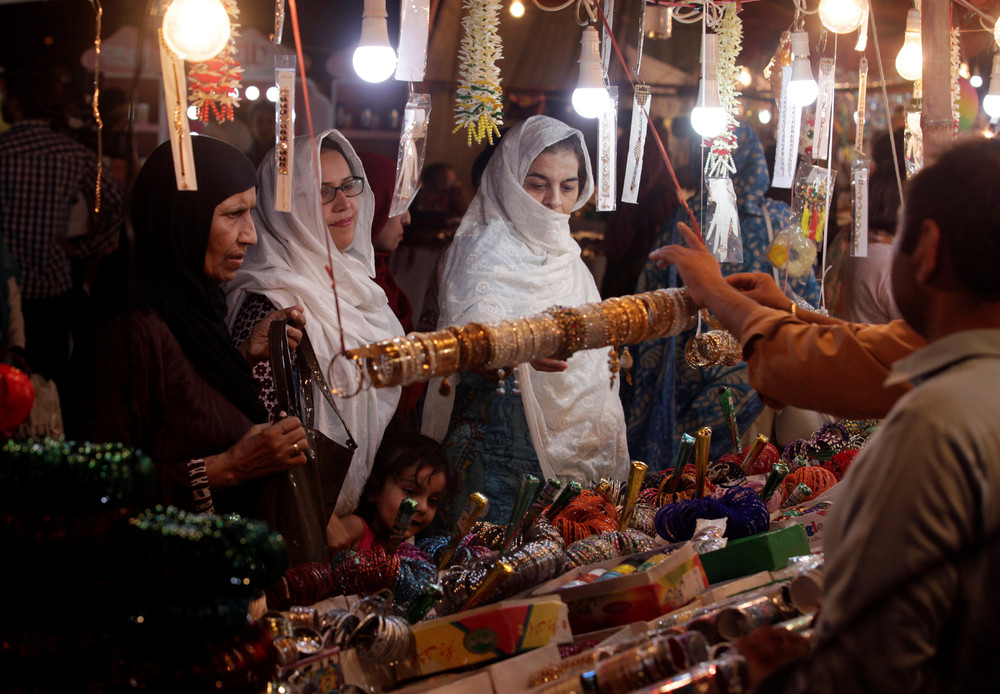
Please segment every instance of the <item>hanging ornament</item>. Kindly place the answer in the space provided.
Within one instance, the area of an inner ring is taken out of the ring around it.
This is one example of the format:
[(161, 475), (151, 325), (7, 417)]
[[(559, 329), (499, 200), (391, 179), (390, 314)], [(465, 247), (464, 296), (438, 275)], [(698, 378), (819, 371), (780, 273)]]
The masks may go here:
[(269, 37), (273, 44), (277, 46), (281, 44), (282, 40), (284, 23), (286, 6), (286, 0), (275, 0), (274, 25), (274, 31)]
[(811, 240), (818, 242), (822, 241), (831, 200), (832, 183), (836, 181), (837, 171), (804, 162), (800, 164), (796, 179), (793, 198), (793, 214), (797, 218), (802, 234)]
[(829, 150), (833, 117), (835, 78), (835, 60), (831, 58), (822, 58), (819, 62), (817, 82), (819, 90), (814, 113), (815, 124), (812, 145), (812, 157), (816, 160), (828, 160), (831, 154)]
[(855, 257), (867, 257), (868, 225), (868, 199), (869, 161), (867, 157), (859, 155), (852, 166), (851, 176), (852, 186), (852, 223), (850, 241), (850, 256)]
[(275, 187), (275, 210), (283, 212), (292, 212), (292, 179), (294, 168), (294, 149), (293, 145), (294, 125), (296, 58), (295, 54), (277, 54), (275, 58), (275, 81), (278, 91), (278, 98), (275, 104), (275, 114), (276, 122), (274, 155), (276, 168)]
[(598, 211), (612, 211), (616, 209), (617, 122), (618, 104), (618, 89), (614, 86), (608, 89), (609, 96), (605, 110), (599, 117), (598, 149), (599, 153), (597, 164), (597, 200), (596, 207)]
[(401, 3), (400, 34), (395, 78), (399, 81), (412, 82), (424, 82), (426, 66), (430, 16), (430, 0), (408, 0)]
[(866, 119), (867, 76), (868, 72), (868, 64), (866, 58), (862, 56), (859, 62), (859, 83), (857, 107), (857, 121), (856, 126), (855, 149), (858, 152), (863, 152), (863, 147), (864, 131)]
[(462, 21), (464, 34), (459, 51), (460, 67), (459, 85), (456, 95), (456, 126), (453, 133), (466, 128), (468, 145), (474, 140), (480, 145), (485, 137), (493, 145), (495, 135), (500, 136), (498, 125), (502, 125), (502, 95), (500, 72), (496, 62), (502, 58), (502, 43), (498, 32), (499, 14), (501, 7), (499, 0), (465, 0), (464, 7), (466, 14)]
[(102, 22), (103, 10), (99, 0), (91, 0), (96, 12), (95, 21), (96, 25), (95, 38), (95, 53), (92, 110), (97, 130), (96, 146), (97, 152), (97, 167), (95, 189), (95, 200), (93, 210), (95, 215), (100, 214), (101, 210), (102, 185), (101, 180), (103, 172), (103, 123), (99, 107), (100, 85), (100, 69)]
[(767, 256), (773, 266), (788, 277), (802, 277), (811, 271), (817, 257), (816, 245), (805, 236), (801, 234), (793, 222), (789, 221), (774, 237), (768, 249)]
[(776, 148), (774, 170), (772, 178), (772, 186), (778, 188), (791, 188), (794, 180), (800, 134), (800, 125), (802, 118), (802, 108), (789, 97), (787, 88), (791, 78), (791, 65), (784, 65), (780, 69), (782, 87), (780, 91), (779, 112), (776, 136)]
[(706, 186), (708, 190), (708, 201), (710, 212), (710, 220), (705, 232), (705, 243), (709, 249), (720, 262), (739, 263), (743, 262), (742, 245), (739, 233), (739, 220), (737, 206), (737, 198), (731, 178), (723, 177), (706, 177)]
[(924, 158), (921, 121), (922, 103), (922, 92), (921, 81), (917, 79), (914, 83), (913, 97), (904, 115), (904, 154), (906, 166), (907, 176), (911, 177), (923, 168)]
[(623, 189), (621, 197), (622, 202), (637, 203), (638, 193), (643, 163), (643, 158), (648, 120), (647, 115), (647, 110), (650, 106), (651, 91), (648, 85), (638, 83), (635, 88), (631, 122), (629, 144), (626, 156), (626, 164)]
[(174, 163), (176, 181), (178, 190), (197, 190), (197, 182), (190, 136), (189, 121), (187, 117), (187, 95), (184, 87), (184, 62), (168, 48), (161, 29), (159, 33), (160, 52), (165, 111), (169, 120), (168, 126)]
[(951, 30), (950, 36), (951, 62), (951, 77), (950, 81), (951, 93), (951, 106), (953, 121), (952, 137), (958, 137), (960, 119), (961, 115), (960, 110), (960, 101), (961, 97), (959, 81), (961, 66), (961, 51), (959, 29), (956, 27)]
[(710, 330), (690, 338), (685, 349), (685, 361), (693, 368), (705, 368), (717, 366), (733, 366), (742, 359), (742, 346), (733, 334), (725, 330)]
[(203, 61), (191, 63), (188, 76), (189, 103), (196, 108), (198, 118), (207, 124), (211, 113), (219, 123), (234, 120), (234, 108), (238, 105), (243, 69), (236, 57), (236, 39), (239, 35), (239, 11), (235, 0), (221, 0), (229, 17), (231, 29), (230, 37), (223, 50), (213, 57)]
[(431, 98), (429, 94), (410, 93), (405, 109), (397, 162), (397, 174), (393, 198), (389, 216), (394, 217), (402, 214), (407, 210), (420, 186), (420, 175), (425, 160), (426, 144), (426, 135), (428, 130), (431, 107)]
[(720, 101), (726, 116), (726, 131), (706, 142), (709, 152), (705, 165), (705, 176), (718, 177), (737, 172), (732, 160), (732, 154), (738, 147), (738, 141), (734, 132), (738, 119), (740, 106), (739, 99), (741, 92), (736, 88), (739, 83), (740, 67), (735, 64), (742, 47), (742, 22), (735, 2), (725, 7), (721, 18), (715, 28), (715, 32), (718, 38), (718, 59), (716, 67), (718, 79)]

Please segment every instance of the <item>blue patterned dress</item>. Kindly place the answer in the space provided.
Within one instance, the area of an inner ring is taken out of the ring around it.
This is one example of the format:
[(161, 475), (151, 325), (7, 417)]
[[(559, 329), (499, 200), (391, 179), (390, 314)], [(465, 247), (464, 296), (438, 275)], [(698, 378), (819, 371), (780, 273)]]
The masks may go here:
[[(644, 461), (654, 470), (672, 467), (680, 435), (694, 432), (704, 425), (713, 429), (711, 460), (730, 451), (732, 444), (727, 421), (718, 403), (717, 388), (723, 385), (732, 388), (739, 430), (743, 431), (759, 414), (763, 405), (748, 383), (746, 365), (743, 361), (734, 366), (694, 369), (685, 364), (684, 353), (686, 343), (696, 332), (692, 330), (675, 337), (649, 340), (631, 348), (635, 362), (632, 387), (621, 386), (628, 427), (628, 446), (633, 458)], [(772, 267), (766, 257), (769, 242), (764, 216), (764, 208), (771, 217), (773, 229), (777, 230), (791, 211), (789, 205), (765, 197), (770, 181), (763, 149), (753, 129), (741, 123), (736, 129), (739, 145), (733, 156), (737, 172), (731, 176), (737, 198), (744, 262), (721, 264), (723, 275), (745, 272), (770, 272)], [(636, 293), (658, 288), (682, 286), (675, 268), (661, 269), (648, 260), (637, 283)], [(651, 249), (681, 242), (676, 228), (678, 222), (691, 223), (686, 210), (679, 206), (665, 222)], [(789, 283), (798, 295), (814, 304), (818, 301), (818, 284), (812, 274)], [(696, 194), (688, 202), (700, 225), (705, 202)], [(701, 159), (696, 153), (691, 162)]]

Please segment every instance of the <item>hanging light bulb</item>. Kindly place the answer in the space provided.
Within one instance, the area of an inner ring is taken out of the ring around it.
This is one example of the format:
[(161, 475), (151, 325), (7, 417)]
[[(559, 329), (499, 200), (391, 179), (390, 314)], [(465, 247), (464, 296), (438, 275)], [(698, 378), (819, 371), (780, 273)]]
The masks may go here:
[(1000, 118), (1000, 52), (994, 56), (989, 89), (987, 94), (983, 100), (983, 110), (992, 119)]
[(717, 71), (718, 55), (718, 36), (714, 34), (704, 34), (702, 48), (702, 72), (696, 104), (690, 115), (692, 128), (704, 138), (712, 138), (722, 134), (726, 126), (727, 116), (720, 99)]
[(597, 31), (591, 26), (587, 26), (583, 32), (581, 43), (580, 71), (578, 84), (572, 95), (572, 105), (579, 115), (585, 118), (596, 118), (603, 114), (608, 107), (609, 97), (602, 74), (599, 47), (599, 37)]
[(644, 20), (644, 27), (647, 37), (653, 39), (669, 39), (672, 35), (672, 30), (673, 14), (672, 7), (655, 4), (653, 5), (647, 5)]
[(392, 74), (396, 66), (396, 55), (389, 42), (386, 19), (385, 0), (365, 0), (363, 13), (361, 37), (353, 56), (353, 66), (357, 75), (366, 81), (375, 83), (384, 81)]
[(509, 11), (512, 16), (516, 18), (519, 18), (523, 16), (525, 12), (525, 8), (521, 0), (513, 0), (509, 7)]
[(788, 96), (797, 106), (806, 107), (816, 101), (818, 94), (818, 85), (813, 75), (809, 58), (808, 34), (804, 31), (796, 31), (791, 33), (791, 42), (793, 58), (790, 80), (788, 87)]
[(857, 30), (863, 22), (868, 12), (868, 0), (821, 0), (818, 10), (821, 22), (828, 30), (838, 34), (845, 34)]
[(765, 125), (771, 122), (772, 118), (772, 114), (770, 110), (765, 108), (758, 111), (758, 119), (760, 123)]
[(896, 58), (895, 64), (897, 71), (905, 80), (916, 80), (922, 78), (922, 56), (920, 27), (921, 19), (919, 9), (910, 9), (907, 14), (906, 26), (903, 45)]
[(162, 30), (164, 40), (170, 50), (180, 59), (195, 62), (205, 61), (213, 57), (223, 50), (230, 38), (231, 30), (229, 15), (220, 0), (174, 0), (167, 9), (163, 17)]

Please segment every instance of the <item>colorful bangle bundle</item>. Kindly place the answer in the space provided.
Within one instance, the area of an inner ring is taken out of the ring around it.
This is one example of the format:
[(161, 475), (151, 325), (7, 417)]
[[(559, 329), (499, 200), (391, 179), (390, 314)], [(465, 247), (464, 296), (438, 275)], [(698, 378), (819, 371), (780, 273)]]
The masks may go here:
[(655, 521), (658, 535), (671, 542), (681, 542), (689, 539), (693, 536), (697, 519), (702, 518), (710, 519), (727, 518), (727, 524), (725, 536), (734, 539), (760, 533), (769, 528), (769, 514), (757, 493), (746, 487), (738, 487), (727, 491), (719, 498), (691, 499), (663, 506), (656, 514)]
[(632, 296), (618, 297), (599, 303), (574, 308), (555, 306), (538, 315), (487, 324), (473, 323), (426, 333), (415, 333), (382, 341), (351, 350), (347, 354), (367, 376), (374, 387), (405, 385), (470, 369), (501, 369), (540, 358), (566, 359), (578, 351), (614, 345), (630, 344), (654, 337), (673, 336), (693, 326), (696, 309), (685, 289), (668, 288)]
[(617, 510), (614, 504), (601, 495), (586, 489), (561, 512), (555, 518), (553, 524), (560, 533), (567, 545), (592, 535), (612, 532), (617, 530), (619, 525), (619, 519)]

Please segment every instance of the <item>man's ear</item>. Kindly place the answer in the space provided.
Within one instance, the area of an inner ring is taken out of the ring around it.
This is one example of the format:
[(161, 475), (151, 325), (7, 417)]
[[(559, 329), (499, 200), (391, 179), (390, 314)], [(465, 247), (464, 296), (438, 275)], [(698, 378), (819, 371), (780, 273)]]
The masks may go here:
[(918, 282), (929, 286), (939, 269), (939, 251), (941, 238), (940, 229), (936, 221), (926, 218), (921, 224), (920, 237), (912, 256), (915, 267), (915, 277)]

